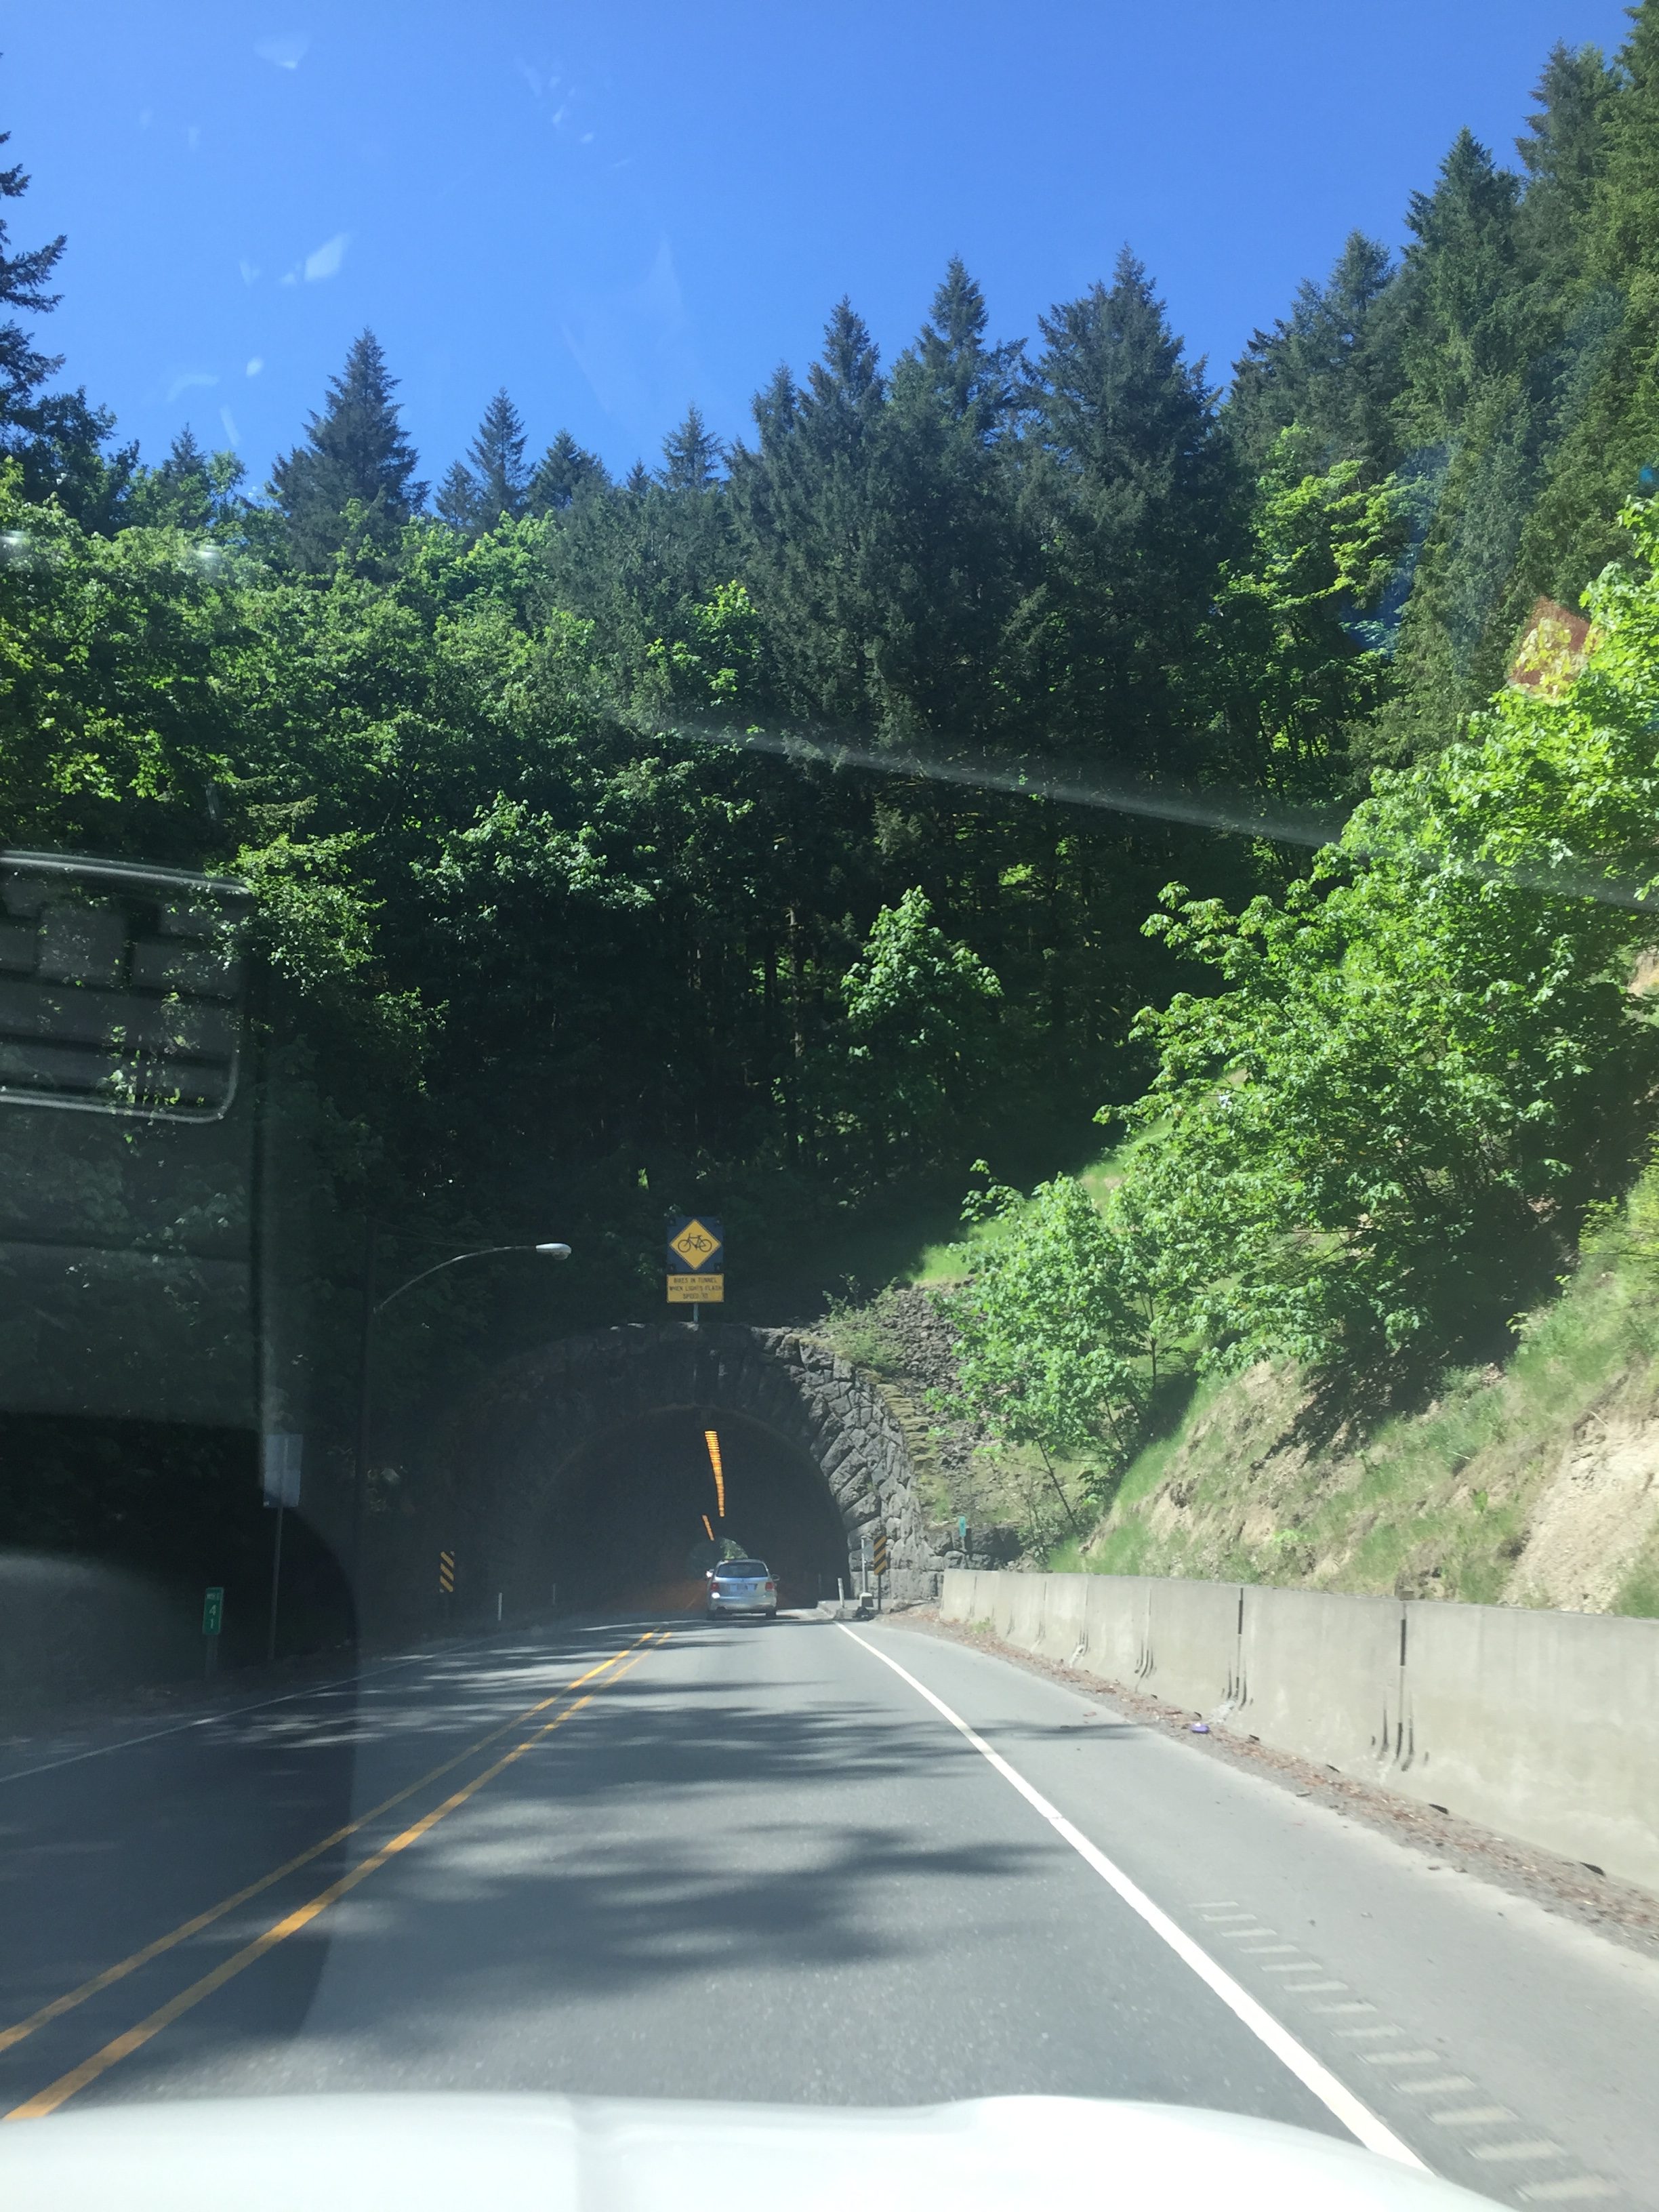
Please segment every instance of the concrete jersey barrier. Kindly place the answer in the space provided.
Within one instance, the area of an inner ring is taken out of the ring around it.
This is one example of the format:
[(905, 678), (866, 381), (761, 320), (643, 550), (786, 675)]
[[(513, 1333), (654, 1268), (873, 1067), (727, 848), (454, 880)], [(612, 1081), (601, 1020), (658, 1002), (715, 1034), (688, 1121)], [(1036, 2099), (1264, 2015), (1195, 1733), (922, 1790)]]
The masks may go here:
[(1659, 1891), (1659, 1621), (1151, 1577), (950, 1571), (942, 1577), (941, 1618), (988, 1627), (1006, 1643), (1149, 1694), (1287, 1751)]

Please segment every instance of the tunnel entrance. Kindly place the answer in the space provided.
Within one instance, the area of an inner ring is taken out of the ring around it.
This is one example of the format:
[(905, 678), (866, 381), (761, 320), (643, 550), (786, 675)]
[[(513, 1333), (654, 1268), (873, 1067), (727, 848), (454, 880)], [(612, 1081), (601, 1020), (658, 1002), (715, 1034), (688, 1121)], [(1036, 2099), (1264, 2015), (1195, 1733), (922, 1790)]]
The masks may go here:
[[(445, 1468), (441, 1543), (453, 1547), (468, 1587), (526, 1611), (545, 1604), (555, 1583), (560, 1603), (609, 1603), (673, 1584), (685, 1604), (702, 1598), (702, 1563), (688, 1575), (704, 1516), (779, 1571), (786, 1605), (832, 1595), (838, 1577), (855, 1587), (866, 1548), (880, 1531), (889, 1539), (888, 1597), (897, 1600), (935, 1595), (940, 1568), (962, 1562), (952, 1530), (928, 1520), (912, 1453), (914, 1434), (880, 1383), (803, 1332), (717, 1323), (693, 1328), (677, 1323), (612, 1328), (558, 1340), (504, 1364), (459, 1408), (440, 1442)], [(725, 1523), (702, 1432), (712, 1427), (720, 1438), (726, 1486)]]
[[(550, 1509), (544, 1547), (561, 1589), (579, 1606), (630, 1601), (666, 1607), (702, 1601), (704, 1570), (723, 1541), (772, 1567), (783, 1607), (807, 1606), (836, 1591), (836, 1578), (847, 1573), (847, 1545), (841, 1515), (818, 1469), (805, 1451), (757, 1420), (711, 1407), (653, 1411), (591, 1438), (565, 1465)], [(717, 1482), (707, 1434), (715, 1437), (722, 1470)]]

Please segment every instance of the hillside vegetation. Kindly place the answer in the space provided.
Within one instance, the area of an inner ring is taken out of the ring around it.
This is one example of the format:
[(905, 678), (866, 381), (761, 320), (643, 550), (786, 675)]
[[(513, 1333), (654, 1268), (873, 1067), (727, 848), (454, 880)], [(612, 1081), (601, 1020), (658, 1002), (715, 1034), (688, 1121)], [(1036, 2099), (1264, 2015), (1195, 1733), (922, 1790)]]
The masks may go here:
[[(1267, 1363), (1200, 1384), (1174, 1432), (1139, 1453), (1093, 1533), (1052, 1564), (1103, 1571), (1249, 1580), (1331, 1589), (1600, 1612), (1659, 1615), (1659, 1249), (1604, 1231), (1589, 1243), (1581, 1270), (1562, 1295), (1522, 1320), (1519, 1346), (1506, 1364), (1451, 1370), (1427, 1407), (1392, 1416), (1339, 1407), (1304, 1370)], [(1640, 1212), (1656, 1195), (1651, 1176), (1636, 1194)]]
[[(1508, 1370), (1518, 1313), (1544, 1305), (1649, 1156), (1659, 1103), (1659, 1043), (1644, 980), (1659, 933), (1659, 0), (1633, 9), (1625, 46), (1556, 48), (1517, 143), (1517, 167), (1462, 132), (1407, 210), (1399, 255), (1360, 235), (1249, 343), (1224, 389), (1192, 362), (1152, 276), (1129, 251), (1024, 337), (997, 337), (981, 290), (956, 259), (909, 342), (888, 360), (844, 299), (830, 309), (819, 358), (756, 394), (750, 438), (722, 447), (695, 410), (620, 482), (564, 431), (531, 460), (523, 417), (504, 392), (431, 501), (371, 331), (258, 488), (186, 434), (148, 462), (35, 344), (64, 241), (11, 248), (0, 225), (0, 841), (205, 870), (252, 888), (258, 1064), (313, 1135), (306, 1310), (316, 1319), (307, 1469), (349, 1482), (354, 1436), (356, 1294), (367, 1216), (416, 1240), (520, 1244), (554, 1228), (575, 1250), (522, 1285), (483, 1269), (434, 1277), (387, 1319), (381, 1394), (402, 1432), (387, 1436), (413, 1498), (440, 1479), (431, 1440), (486, 1364), (553, 1334), (661, 1313), (662, 1221), (683, 1208), (723, 1218), (735, 1319), (799, 1316), (826, 1283), (896, 1268), (896, 1216), (946, 1226), (970, 1184), (969, 1247), (946, 1264), (949, 1372), (926, 1383), (951, 1431), (938, 1480), (988, 1486), (959, 1510), (1012, 1523), (1032, 1556), (1109, 1525), (1091, 1557), (1203, 1538), (1146, 1456), (1151, 1439), (1182, 1467), (1253, 1407), (1260, 1498), (1316, 1437), (1331, 1467), (1413, 1404), (1474, 1435), (1498, 1407), (1516, 1436), (1541, 1335), (1485, 1395), (1446, 1376)], [(32, 1443), (0, 1498), (0, 1540), (135, 1541), (102, 1474), (78, 1487)], [(1416, 1536), (1328, 1533), (1304, 1570), (1416, 1573)], [(1528, 1475), (1475, 1484), (1492, 1549), (1525, 1535)], [(1250, 1555), (1285, 1566), (1310, 1541), (1234, 1515)], [(0, 204), (15, 216), (28, 182), (0, 170)]]
[[(1659, 1616), (1659, 1170), (1647, 1170), (1625, 1201), (1596, 1218), (1559, 1292), (1515, 1320), (1516, 1348), (1502, 1361), (1446, 1370), (1426, 1401), (1402, 1409), (1333, 1387), (1332, 1378), (1291, 1362), (1261, 1360), (1238, 1372), (1201, 1375), (1178, 1360), (1120, 1475), (1103, 1478), (1097, 1451), (1040, 1453), (975, 1415), (965, 1398), (954, 1316), (996, 1235), (1018, 1234), (1018, 1215), (917, 1253), (910, 1279), (860, 1304), (836, 1304), (817, 1327), (824, 1340), (878, 1379), (906, 1426), (933, 1517), (967, 1522), (969, 1551), (982, 1565), (1258, 1582), (1345, 1591)], [(1085, 1177), (1103, 1200), (1120, 1179), (1115, 1156)]]

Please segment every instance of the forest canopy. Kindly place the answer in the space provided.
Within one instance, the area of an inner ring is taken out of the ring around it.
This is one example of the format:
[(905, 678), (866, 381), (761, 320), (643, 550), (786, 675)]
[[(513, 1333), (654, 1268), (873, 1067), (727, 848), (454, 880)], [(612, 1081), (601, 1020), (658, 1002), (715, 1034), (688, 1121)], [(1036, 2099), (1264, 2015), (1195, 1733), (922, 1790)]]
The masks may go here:
[[(1044, 1237), (1076, 1240), (1100, 1358), (1102, 1419), (1118, 1436), (1161, 1322), (1209, 1358), (1276, 1352), (1351, 1365), (1483, 1340), (1568, 1251), (1577, 1218), (1628, 1172), (1651, 1122), (1652, 1029), (1629, 975), (1649, 939), (1655, 471), (1659, 458), (1659, 0), (1644, 0), (1621, 53), (1555, 50), (1512, 165), (1464, 132), (1407, 210), (1403, 254), (1356, 233), (1217, 385), (1188, 352), (1135, 255), (1007, 340), (968, 268), (952, 259), (912, 341), (887, 362), (849, 300), (832, 307), (817, 361), (774, 375), (729, 449), (691, 404), (656, 462), (617, 480), (564, 429), (539, 447), (505, 389), (433, 489), (400, 417), (395, 369), (366, 330), (263, 487), (189, 436), (145, 460), (38, 343), (64, 241), (0, 250), (0, 819), (7, 843), (233, 872), (254, 887), (267, 1020), (315, 1091), (342, 1218), (370, 1206), (477, 1233), (551, 1219), (586, 1255), (577, 1296), (594, 1319), (646, 1310), (655, 1225), (669, 1206), (717, 1203), (765, 1277), (860, 1208), (962, 1188), (981, 1155), (1012, 1186), (1075, 1167), (1106, 1101), (1137, 1143), (1106, 1237), (1059, 1195), (1036, 1209)], [(1594, 615), (1596, 647), (1575, 685), (1505, 686), (1539, 601)], [(965, 1322), (994, 1369), (991, 1285)], [(0, 172), (13, 228), (27, 178)], [(1060, 1352), (1066, 1423), (1085, 1419)]]

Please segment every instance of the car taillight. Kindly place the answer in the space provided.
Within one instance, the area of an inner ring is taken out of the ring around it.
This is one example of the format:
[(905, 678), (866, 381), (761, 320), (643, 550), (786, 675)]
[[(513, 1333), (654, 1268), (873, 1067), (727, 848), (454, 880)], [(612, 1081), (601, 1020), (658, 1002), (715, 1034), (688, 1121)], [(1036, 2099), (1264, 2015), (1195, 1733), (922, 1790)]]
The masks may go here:
[(764, 1593), (775, 1594), (775, 1586), (774, 1583), (768, 1580), (763, 1585)]

